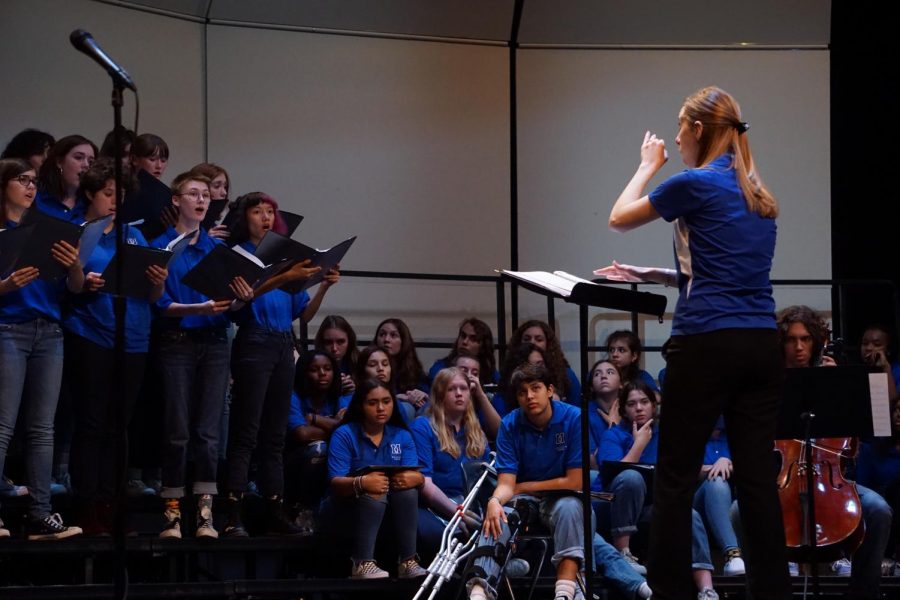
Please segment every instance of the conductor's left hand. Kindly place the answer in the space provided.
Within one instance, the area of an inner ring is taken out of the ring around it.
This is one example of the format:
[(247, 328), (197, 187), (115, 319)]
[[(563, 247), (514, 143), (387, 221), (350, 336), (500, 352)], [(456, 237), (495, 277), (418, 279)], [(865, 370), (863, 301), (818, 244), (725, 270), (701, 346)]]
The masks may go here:
[(654, 172), (662, 167), (668, 159), (668, 155), (665, 146), (664, 140), (647, 131), (641, 146), (641, 167), (650, 167)]

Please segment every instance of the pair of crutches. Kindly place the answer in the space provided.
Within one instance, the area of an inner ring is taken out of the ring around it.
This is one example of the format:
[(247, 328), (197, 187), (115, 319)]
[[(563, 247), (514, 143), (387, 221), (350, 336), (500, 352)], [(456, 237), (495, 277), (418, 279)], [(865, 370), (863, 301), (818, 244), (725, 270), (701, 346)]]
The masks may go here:
[(472, 532), (467, 541), (461, 541), (457, 535), (457, 531), (462, 531), (461, 527), (471, 505), (475, 502), (484, 483), (490, 475), (497, 476), (494, 467), (496, 457), (492, 452), (490, 463), (482, 463), (483, 471), (461, 504), (457, 508), (447, 525), (442, 535), (440, 549), (427, 570), (428, 574), (420, 587), (413, 600), (419, 600), (430, 590), (429, 600), (434, 600), (444, 583), (451, 579), (458, 565), (474, 551), (477, 545), (478, 538), (481, 533), (480, 528)]

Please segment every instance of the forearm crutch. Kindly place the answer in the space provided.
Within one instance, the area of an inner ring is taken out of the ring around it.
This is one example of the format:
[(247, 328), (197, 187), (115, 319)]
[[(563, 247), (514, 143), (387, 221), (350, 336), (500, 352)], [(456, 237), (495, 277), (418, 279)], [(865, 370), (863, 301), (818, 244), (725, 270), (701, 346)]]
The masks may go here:
[(427, 570), (428, 574), (413, 599), (418, 600), (431, 588), (428, 600), (434, 600), (443, 584), (451, 578), (459, 563), (470, 555), (475, 548), (480, 530), (473, 531), (467, 541), (461, 542), (456, 535), (470, 507), (477, 497), (480, 489), (489, 475), (496, 474), (494, 470), (495, 456), (492, 452), (490, 463), (483, 463), (483, 471), (461, 504), (457, 506), (456, 510), (446, 526), (442, 535), (440, 549)]

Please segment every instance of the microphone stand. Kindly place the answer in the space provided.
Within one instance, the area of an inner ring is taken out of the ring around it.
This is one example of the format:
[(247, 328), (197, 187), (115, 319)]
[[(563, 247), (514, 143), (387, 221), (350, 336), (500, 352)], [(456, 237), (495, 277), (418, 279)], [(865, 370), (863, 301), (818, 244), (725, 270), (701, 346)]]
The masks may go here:
[(114, 599), (124, 600), (127, 594), (128, 580), (125, 540), (125, 519), (126, 515), (125, 474), (127, 466), (127, 421), (125, 395), (127, 387), (125, 345), (125, 331), (126, 299), (123, 294), (123, 283), (126, 270), (124, 250), (125, 224), (119, 219), (123, 215), (124, 187), (122, 163), (122, 128), (123, 84), (115, 77), (111, 77), (113, 82), (112, 101), (114, 116), (114, 167), (116, 198), (116, 213), (115, 226), (116, 254), (119, 258), (116, 267), (116, 282), (113, 301), (115, 321), (113, 390), (116, 401), (114, 412), (114, 423), (116, 434), (115, 491), (113, 529), (114, 551), (113, 573), (114, 581)]

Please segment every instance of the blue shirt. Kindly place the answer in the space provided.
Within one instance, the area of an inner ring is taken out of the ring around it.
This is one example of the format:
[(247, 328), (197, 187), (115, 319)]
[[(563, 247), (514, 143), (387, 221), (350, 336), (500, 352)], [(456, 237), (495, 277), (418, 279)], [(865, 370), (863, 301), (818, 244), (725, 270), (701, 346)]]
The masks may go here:
[(371, 439), (364, 435), (360, 423), (348, 423), (337, 428), (333, 433), (328, 449), (328, 478), (349, 476), (365, 467), (377, 465), (415, 466), (419, 464), (413, 440), (410, 433), (406, 430), (389, 424), (385, 425), (384, 433), (380, 445), (376, 446)]
[(326, 403), (320, 408), (314, 407), (310, 398), (306, 397), (301, 398), (294, 392), (292, 392), (288, 424), (288, 431), (291, 431), (300, 426), (307, 425), (306, 415), (310, 413), (314, 413), (319, 416), (328, 417), (335, 417), (340, 410), (346, 406), (341, 406), (342, 401), (349, 397), (342, 396), (334, 403)]
[[(221, 242), (213, 239), (202, 229), (198, 232), (196, 244), (189, 244), (184, 251), (168, 264), (168, 273), (163, 294), (156, 303), (156, 307), (161, 313), (173, 303), (188, 304), (198, 304), (210, 301), (208, 297), (181, 283), (182, 277), (194, 267)], [(231, 325), (226, 313), (213, 316), (194, 315), (183, 317), (164, 317), (163, 328), (179, 327), (187, 329), (210, 328), (226, 328)], [(171, 225), (164, 233), (150, 243), (153, 248), (164, 248), (174, 239), (180, 235)]]
[[(112, 349), (114, 345), (115, 329), (115, 320), (113, 304), (113, 295), (105, 292), (85, 292), (71, 296), (63, 316), (63, 325), (65, 329), (107, 349)], [(126, 303), (125, 337), (127, 353), (144, 353), (148, 351), (150, 323), (151, 318), (149, 301), (128, 297)], [(101, 237), (95, 249), (84, 266), (84, 273), (94, 272), (103, 273), (116, 251), (115, 228)], [(124, 230), (126, 243), (146, 246), (147, 244), (142, 234), (134, 227), (126, 225)]]
[(672, 329), (672, 335), (690, 335), (730, 328), (775, 328), (774, 310), (775, 306), (769, 277), (776, 240), (776, 225), (774, 219), (762, 217), (749, 211), (732, 166), (733, 154), (723, 154), (705, 167), (686, 170), (669, 178), (649, 194), (650, 203), (667, 222), (675, 221), (675, 256), (678, 275), (679, 294)]
[[(290, 332), (293, 320), (300, 317), (310, 300), (309, 296), (306, 291), (290, 294), (280, 289), (276, 289), (254, 299), (240, 310), (229, 313), (232, 320), (239, 326), (252, 325), (271, 331), (280, 332)], [(253, 254), (257, 246), (248, 241), (239, 245)], [(248, 282), (251, 286), (254, 282)]]
[(521, 409), (515, 409), (503, 418), (496, 442), (497, 454), (496, 461), (497, 473), (515, 473), (517, 483), (532, 481), (543, 481), (565, 476), (567, 470), (582, 467), (580, 411), (576, 408), (563, 402), (551, 401), (552, 414), (549, 422), (543, 430), (538, 429), (528, 421)]
[[(857, 482), (883, 495), (888, 486), (900, 479), (900, 452), (893, 444), (885, 451), (879, 451), (875, 444), (868, 442), (862, 442), (860, 446), (859, 456), (857, 460)], [(888, 440), (879, 440), (879, 442), (888, 442)]]
[(462, 472), (462, 465), (469, 461), (489, 460), (489, 448), (486, 442), (483, 454), (477, 458), (469, 457), (466, 453), (466, 431), (463, 426), (454, 436), (461, 450), (459, 458), (455, 458), (441, 449), (439, 440), (427, 416), (421, 416), (415, 420), (411, 428), (411, 433), (415, 443), (417, 455), (419, 462), (423, 467), (422, 474), (427, 477), (431, 477), (434, 484), (446, 495), (451, 498), (466, 495)]
[[(611, 427), (603, 434), (599, 448), (598, 457), (598, 464), (604, 461), (621, 461), (632, 448), (634, 441), (631, 430), (632, 424), (623, 422)], [(652, 438), (641, 454), (637, 462), (647, 464), (653, 464), (657, 463), (658, 441), (658, 426), (654, 422)]]
[(600, 411), (595, 401), (591, 401), (589, 405), (589, 427), (592, 443), (595, 447), (599, 448), (603, 435), (609, 428), (606, 420), (601, 416)]
[(703, 465), (712, 465), (720, 458), (726, 458), (731, 459), (731, 456), (726, 434), (724, 430), (719, 429), (719, 435), (710, 437), (705, 447), (704, 460)]
[(68, 208), (57, 196), (45, 192), (39, 191), (35, 197), (34, 203), (40, 211), (48, 215), (71, 222), (80, 223), (84, 223), (87, 208), (86, 201), (80, 194), (76, 197), (76, 201), (72, 209)]
[[(59, 322), (61, 318), (60, 304), (66, 287), (66, 278), (56, 281), (48, 281), (40, 279), (36, 279), (24, 287), (0, 296), (0, 323), (11, 324), (28, 322), (38, 318)], [(15, 222), (7, 221), (6, 228), (12, 228), (17, 226)]]

